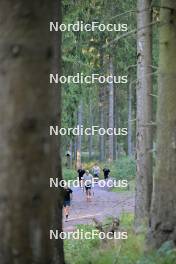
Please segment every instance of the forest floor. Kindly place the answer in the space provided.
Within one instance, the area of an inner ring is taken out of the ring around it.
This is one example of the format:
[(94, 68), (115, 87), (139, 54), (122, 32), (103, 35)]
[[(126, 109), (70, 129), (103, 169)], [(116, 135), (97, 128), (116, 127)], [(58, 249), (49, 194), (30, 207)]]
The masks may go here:
[(100, 221), (102, 221), (109, 217), (118, 217), (124, 212), (134, 212), (134, 193), (130, 191), (112, 192), (106, 187), (102, 188), (97, 185), (93, 188), (93, 196), (91, 202), (87, 202), (85, 192), (79, 187), (72, 188), (73, 192), (73, 199), (71, 203), (69, 219), (67, 223), (63, 218), (63, 230), (67, 232), (75, 230), (77, 224), (93, 224), (93, 217)]

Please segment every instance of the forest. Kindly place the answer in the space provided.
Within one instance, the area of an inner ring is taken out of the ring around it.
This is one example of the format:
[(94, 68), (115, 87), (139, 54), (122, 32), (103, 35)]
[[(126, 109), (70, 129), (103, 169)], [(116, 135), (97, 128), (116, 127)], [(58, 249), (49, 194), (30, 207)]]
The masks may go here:
[(27, 1), (17, 0), (0, 1), (0, 163), (0, 264), (172, 264), (176, 263), (176, 102), (176, 0), (46, 0)]

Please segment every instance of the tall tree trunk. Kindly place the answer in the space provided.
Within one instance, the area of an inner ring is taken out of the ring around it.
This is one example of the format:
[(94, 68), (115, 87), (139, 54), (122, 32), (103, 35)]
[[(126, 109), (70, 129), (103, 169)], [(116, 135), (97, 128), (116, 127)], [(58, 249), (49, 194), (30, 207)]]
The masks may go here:
[[(1, 145), (0, 158), (0, 169), (1, 173), (0, 182), (0, 264), (24, 264), (39, 263), (39, 264), (58, 263), (63, 264), (63, 252), (62, 241), (59, 242), (57, 250), (55, 247), (55, 242), (49, 239), (49, 232), (54, 223), (54, 214), (56, 202), (56, 195), (49, 187), (49, 179), (50, 175), (61, 178), (61, 165), (60, 156), (58, 152), (60, 143), (56, 137), (51, 138), (48, 134), (49, 125), (52, 120), (56, 120), (56, 116), (60, 120), (59, 111), (57, 107), (61, 100), (60, 89), (51, 89), (48, 84), (48, 77), (51, 70), (52, 39), (48, 29), (49, 22), (52, 18), (52, 6), (51, 1), (47, 0), (41, 1), (29, 1), (15, 0), (12, 2), (8, 0), (0, 2), (1, 22), (0, 27), (1, 44), (0, 55), (1, 60), (0, 81), (0, 141)], [(61, 229), (62, 212), (59, 208), (57, 225)], [(58, 50), (60, 51), (59, 43), (57, 43)], [(56, 102), (55, 97), (60, 101)], [(59, 171), (55, 170), (58, 166)]]
[[(99, 117), (100, 127), (104, 128), (104, 91), (104, 86), (103, 84), (99, 86)], [(99, 159), (100, 161), (104, 161), (105, 157), (105, 137), (103, 135), (99, 135)], [(101, 48), (100, 53), (100, 72), (103, 73), (104, 65), (103, 56), (103, 52)]]
[[(118, 87), (115, 87), (114, 92), (114, 127), (118, 129)], [(117, 158), (117, 137), (118, 136), (114, 135), (113, 144), (113, 160), (116, 160)]]
[[(77, 148), (77, 139), (75, 136), (74, 141), (74, 145), (73, 154), (73, 158), (76, 164), (76, 162)], [(75, 167), (76, 167), (76, 166), (75, 165)]]
[(73, 156), (74, 164), (74, 168), (77, 169), (77, 163), (76, 165), (77, 155), (77, 137), (74, 138), (73, 151)]
[(150, 244), (155, 247), (159, 247), (164, 242), (168, 240), (176, 241), (176, 193), (175, 189), (176, 185), (176, 106), (175, 102), (176, 98), (176, 89), (175, 85), (176, 73), (176, 55), (175, 51), (176, 43), (176, 2), (169, 0), (165, 1), (161, 0), (161, 7), (165, 6), (168, 8), (161, 8), (161, 23), (168, 23), (160, 28), (160, 45), (159, 49), (160, 53), (159, 68), (159, 91), (157, 115), (157, 151), (156, 166), (154, 178), (154, 187), (152, 201), (151, 217)]
[(132, 84), (131, 80), (129, 84), (128, 97), (128, 156), (131, 156), (132, 154), (132, 121), (131, 123), (132, 117)]
[[(81, 164), (81, 153), (82, 141), (82, 137), (80, 131), (79, 134), (77, 137), (77, 156), (76, 154), (77, 159), (77, 163), (76, 165), (77, 169), (80, 168)], [(78, 108), (78, 124), (79, 128), (81, 128), (82, 122), (82, 112), (83, 110), (82, 99)]]
[(70, 168), (72, 168), (73, 162), (73, 141), (74, 140), (70, 139)]
[[(109, 86), (109, 128), (114, 128), (114, 87), (113, 83), (110, 83)], [(108, 159), (110, 163), (111, 162), (113, 161), (113, 149), (114, 139), (114, 135), (112, 134), (113, 135), (109, 135), (109, 155)], [(109, 69), (110, 75), (113, 75), (113, 64), (112, 59), (110, 56)]]
[[(53, 49), (52, 68), (52, 72), (62, 74), (61, 49), (61, 34), (57, 32), (52, 32)], [(52, 87), (53, 94), (52, 95), (53, 101), (53, 105), (58, 107), (54, 111), (54, 107), (52, 107), (54, 112), (54, 118), (53, 118), (58, 126), (61, 127), (61, 114), (62, 110), (61, 107), (62, 101), (61, 84), (53, 84)], [(55, 211), (53, 217), (53, 228), (59, 230), (57, 231), (62, 232), (62, 214), (63, 204), (62, 200), (63, 200), (60, 187), (57, 192), (57, 199), (53, 204), (55, 207)], [(57, 155), (56, 156), (55, 161), (55, 168), (58, 173), (53, 172), (60, 181), (62, 180), (62, 174), (61, 149), (61, 138), (57, 136), (57, 138), (53, 144), (53, 156)], [(59, 239), (53, 241), (55, 249), (54, 254), (52, 261), (52, 264), (60, 264), (64, 263), (64, 257), (63, 240)], [(53, 22), (57, 22), (62, 23), (62, 2), (63, 1), (59, 0), (52, 3), (53, 13), (52, 17)], [(51, 87), (48, 88), (51, 89)]]
[[(91, 136), (90, 134), (88, 138), (89, 150), (89, 160), (93, 159), (92, 158), (92, 152), (93, 138), (92, 133)], [(92, 127), (93, 125), (93, 120), (92, 105), (91, 100), (90, 98), (89, 105), (89, 126)]]
[(152, 186), (152, 130), (150, 123), (152, 120), (152, 100), (151, 96), (152, 90), (152, 79), (151, 75), (152, 53), (151, 36), (152, 32), (150, 22), (151, 24), (151, 0), (138, 0), (137, 11), (137, 26), (138, 30), (137, 37), (137, 79), (138, 77), (137, 86), (137, 140), (136, 144), (137, 158), (137, 169), (136, 190), (135, 213), (135, 226), (139, 227), (148, 217), (151, 202)]

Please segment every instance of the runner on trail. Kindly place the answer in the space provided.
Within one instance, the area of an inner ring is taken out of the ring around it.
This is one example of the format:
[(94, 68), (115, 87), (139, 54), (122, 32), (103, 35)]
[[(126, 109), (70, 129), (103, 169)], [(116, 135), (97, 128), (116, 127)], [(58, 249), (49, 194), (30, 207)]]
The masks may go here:
[(107, 180), (109, 176), (110, 172), (110, 169), (107, 167), (106, 166), (103, 170), (104, 175), (104, 179)]
[(81, 165), (77, 172), (78, 172), (79, 184), (81, 188), (82, 186), (82, 178), (85, 173), (85, 171), (82, 166), (83, 165)]
[(99, 178), (100, 172), (100, 168), (97, 164), (96, 162), (92, 169), (92, 171), (94, 178)]
[(92, 187), (93, 177), (89, 172), (87, 169), (85, 173), (83, 176), (83, 180), (86, 192), (86, 197), (87, 201), (91, 201), (91, 195), (92, 197), (91, 191)]
[(65, 218), (66, 223), (68, 220), (69, 211), (70, 207), (70, 203), (72, 198), (72, 195), (73, 191), (67, 186), (65, 186), (64, 189), (64, 201), (63, 203)]

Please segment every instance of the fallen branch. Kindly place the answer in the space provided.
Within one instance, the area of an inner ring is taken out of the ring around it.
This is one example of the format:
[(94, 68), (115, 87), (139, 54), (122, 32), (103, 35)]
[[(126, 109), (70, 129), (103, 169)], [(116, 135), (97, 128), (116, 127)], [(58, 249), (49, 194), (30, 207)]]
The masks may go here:
[(113, 234), (117, 231), (119, 230), (120, 222), (120, 221), (118, 218), (114, 218), (112, 219), (112, 223), (111, 224), (107, 224), (103, 225), (104, 224), (95, 218), (94, 218), (92, 219), (95, 224), (96, 229), (97, 229), (101, 232), (109, 233), (109, 232)]

